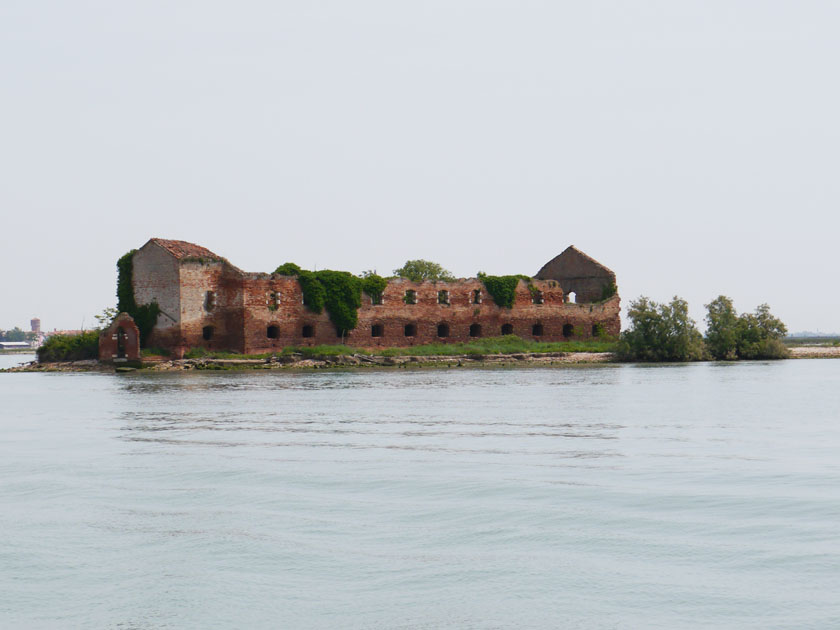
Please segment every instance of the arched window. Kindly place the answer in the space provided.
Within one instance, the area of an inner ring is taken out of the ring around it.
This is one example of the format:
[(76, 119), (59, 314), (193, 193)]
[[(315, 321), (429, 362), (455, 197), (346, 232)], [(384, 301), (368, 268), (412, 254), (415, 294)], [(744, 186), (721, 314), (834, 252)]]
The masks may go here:
[(302, 328), (302, 337), (307, 338), (314, 337), (315, 330), (313, 325), (306, 324)]
[(214, 333), (214, 326), (205, 326), (202, 330), (202, 338), (206, 341), (212, 340)]
[(449, 324), (444, 323), (440, 323), (437, 327), (437, 336), (441, 338), (445, 338), (449, 336), (450, 332)]
[(567, 302), (570, 303), (576, 303), (576, 293), (573, 291), (567, 294)]
[(504, 335), (512, 335), (513, 333), (513, 325), (509, 323), (507, 323), (501, 326), (501, 334)]
[(532, 335), (536, 337), (542, 336), (544, 333), (544, 328), (542, 324), (540, 323), (535, 323), (532, 327)]
[(564, 325), (562, 331), (564, 337), (568, 338), (573, 336), (574, 334), (574, 327), (572, 324), (568, 323)]
[(404, 328), (404, 337), (412, 337), (416, 336), (417, 328), (415, 324), (406, 324)]
[(475, 323), (470, 326), (469, 331), (469, 337), (480, 337), (482, 328), (480, 324)]
[(267, 333), (266, 331), (267, 338), (271, 339), (275, 339), (279, 338), (279, 327), (276, 325), (271, 325), (267, 327)]

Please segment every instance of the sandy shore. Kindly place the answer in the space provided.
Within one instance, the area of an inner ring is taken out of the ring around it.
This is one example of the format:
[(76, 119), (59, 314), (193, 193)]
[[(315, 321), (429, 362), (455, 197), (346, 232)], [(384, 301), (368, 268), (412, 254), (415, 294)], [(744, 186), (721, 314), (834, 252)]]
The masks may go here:
[(801, 346), (797, 347), (791, 348), (791, 354), (792, 358), (836, 358), (840, 357), (840, 346)]

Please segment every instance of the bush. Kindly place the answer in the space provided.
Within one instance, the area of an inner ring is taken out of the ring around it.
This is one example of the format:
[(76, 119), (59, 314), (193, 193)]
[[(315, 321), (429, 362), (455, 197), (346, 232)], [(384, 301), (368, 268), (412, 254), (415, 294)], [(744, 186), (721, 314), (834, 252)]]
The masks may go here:
[(708, 356), (703, 339), (689, 315), (687, 302), (675, 296), (670, 304), (658, 304), (643, 296), (629, 304), (628, 315), (631, 322), (630, 328), (622, 333), (616, 351), (618, 358), (622, 360), (658, 362), (665, 361), (691, 361), (702, 360)]
[(37, 349), (38, 362), (47, 362), (70, 361), (92, 359), (98, 359), (99, 330), (85, 331), (78, 335), (54, 335), (48, 338), (42, 346)]

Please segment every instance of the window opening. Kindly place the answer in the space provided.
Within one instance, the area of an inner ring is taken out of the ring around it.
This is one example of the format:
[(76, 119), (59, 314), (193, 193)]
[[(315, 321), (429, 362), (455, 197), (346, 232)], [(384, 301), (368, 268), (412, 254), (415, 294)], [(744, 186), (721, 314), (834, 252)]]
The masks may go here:
[(439, 290), (438, 293), (438, 303), (444, 305), (450, 305), (449, 290)]
[(371, 337), (382, 337), (384, 333), (384, 326), (381, 324), (373, 324), (371, 327)]
[(416, 336), (417, 329), (415, 324), (406, 324), (404, 327), (404, 335), (407, 337), (412, 337)]
[(381, 293), (376, 295), (370, 296), (371, 301), (371, 305), (375, 305), (374, 306), (383, 304), (383, 294)]
[(450, 333), (450, 329), (448, 324), (444, 323), (440, 323), (437, 328), (437, 336), (441, 338), (448, 337)]
[(470, 326), (469, 331), (469, 336), (472, 337), (480, 337), (481, 335), (481, 325), (476, 323), (475, 323)]
[(474, 290), (472, 293), (472, 303), (475, 304), (481, 304), (481, 290)]
[(532, 335), (535, 336), (542, 336), (544, 333), (544, 329), (542, 324), (541, 323), (537, 323), (533, 325), (532, 330)]
[(208, 291), (205, 293), (204, 308), (207, 311), (212, 311), (215, 306), (216, 296), (214, 291)]
[(307, 338), (315, 337), (314, 336), (314, 326), (310, 325), (307, 324), (302, 327), (302, 337)]
[(573, 336), (574, 332), (574, 326), (568, 323), (563, 326), (563, 328), (562, 332), (564, 337), (568, 338)]
[(543, 292), (539, 290), (534, 290), (532, 293), (532, 302), (535, 304), (544, 304), (544, 299)]
[(417, 297), (416, 296), (416, 290), (405, 290), (405, 294), (403, 299), (405, 304), (409, 304), (411, 305), (416, 304)]
[(509, 335), (513, 334), (513, 328), (512, 324), (508, 323), (501, 326), (501, 334), (504, 335)]
[(576, 293), (574, 292), (570, 292), (567, 296), (567, 302), (572, 303), (576, 303)]
[(268, 339), (275, 339), (279, 338), (279, 326), (275, 325), (268, 326), (266, 334)]
[(127, 336), (125, 331), (121, 326), (117, 332), (117, 358), (124, 358), (126, 355), (126, 338)]
[(202, 330), (202, 336), (205, 341), (209, 341), (213, 338), (214, 330), (213, 326), (205, 326)]

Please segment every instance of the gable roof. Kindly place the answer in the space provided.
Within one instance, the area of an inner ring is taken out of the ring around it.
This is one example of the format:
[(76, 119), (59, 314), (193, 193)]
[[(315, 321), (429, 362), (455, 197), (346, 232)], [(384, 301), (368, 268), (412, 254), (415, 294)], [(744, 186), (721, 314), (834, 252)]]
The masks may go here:
[[(573, 275), (580, 274), (586, 276), (594, 275), (599, 276), (606, 275), (615, 277), (614, 272), (610, 269), (596, 260), (575, 247), (574, 245), (570, 245), (563, 252), (556, 256), (544, 265), (536, 274), (535, 278), (547, 278), (557, 273), (561, 268), (569, 272), (573, 271)], [(580, 268), (580, 264), (588, 268), (585, 272)]]
[(217, 261), (224, 261), (224, 259), (206, 248), (186, 241), (152, 238), (149, 242), (155, 243), (171, 254), (175, 258), (179, 260), (189, 257), (199, 258)]

